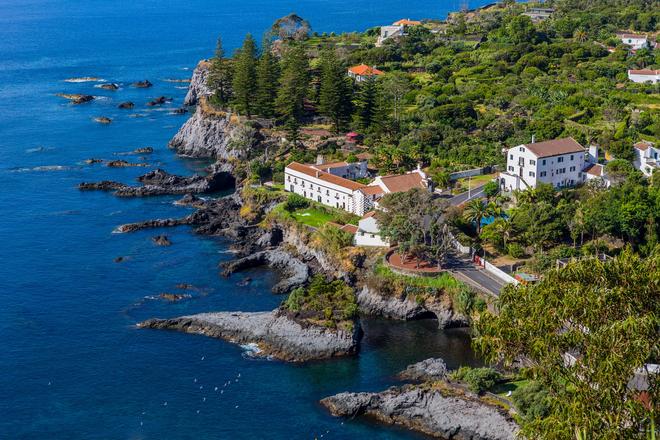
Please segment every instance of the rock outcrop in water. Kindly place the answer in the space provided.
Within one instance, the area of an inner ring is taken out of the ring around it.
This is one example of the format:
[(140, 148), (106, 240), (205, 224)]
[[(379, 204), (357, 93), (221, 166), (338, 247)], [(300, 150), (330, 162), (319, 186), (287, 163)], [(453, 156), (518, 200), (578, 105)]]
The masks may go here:
[(263, 355), (290, 362), (300, 362), (344, 356), (357, 354), (359, 346), (359, 325), (355, 325), (355, 330), (352, 334), (342, 330), (333, 330), (323, 327), (306, 323), (301, 324), (278, 311), (245, 313), (241, 312), (228, 312), (206, 313), (170, 319), (151, 319), (138, 324), (139, 328), (167, 329), (203, 335), (241, 344), (257, 344)]
[(224, 271), (222, 272), (223, 276), (228, 276), (235, 272), (247, 269), (266, 265), (279, 271), (283, 278), (271, 288), (273, 293), (286, 293), (297, 287), (306, 283), (309, 276), (309, 269), (307, 265), (287, 252), (280, 250), (267, 250), (252, 254), (240, 259), (229, 262), (223, 264)]
[(173, 148), (178, 154), (190, 157), (228, 159), (240, 156), (241, 154), (230, 147), (231, 134), (234, 127), (230, 120), (229, 115), (225, 115), (210, 113), (205, 111), (200, 107), (183, 125), (169, 143), (170, 148)]
[(189, 106), (198, 105), (200, 97), (207, 97), (212, 94), (206, 84), (208, 76), (210, 64), (209, 60), (201, 60), (194, 70), (189, 84), (188, 91), (183, 101), (184, 106)]
[(195, 175), (188, 177), (184, 177), (170, 174), (161, 169), (157, 169), (146, 174), (137, 179), (144, 186), (131, 186), (112, 181), (105, 181), (93, 183), (88, 183), (84, 182), (79, 185), (79, 189), (84, 190), (94, 190), (115, 191), (115, 195), (122, 197), (140, 197), (173, 194), (179, 194), (210, 193), (233, 187), (234, 183), (234, 178), (230, 173), (223, 171), (214, 172), (206, 176)]
[(428, 386), (418, 386), (409, 385), (402, 387), (394, 387), (379, 393), (341, 393), (321, 400), (321, 404), (327, 408), (333, 415), (345, 417), (368, 416), (386, 424), (399, 425), (438, 438), (460, 440), (512, 440), (516, 438), (518, 427), (506, 413), (500, 408), (488, 405), (478, 399), (463, 395), (453, 395), (447, 391)]

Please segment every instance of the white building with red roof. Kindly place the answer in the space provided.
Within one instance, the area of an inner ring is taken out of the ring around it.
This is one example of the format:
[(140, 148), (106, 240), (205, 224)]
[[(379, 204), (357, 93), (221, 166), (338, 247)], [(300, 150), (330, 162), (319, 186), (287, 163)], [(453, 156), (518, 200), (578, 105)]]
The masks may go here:
[(354, 236), (354, 244), (358, 246), (375, 247), (390, 247), (390, 242), (382, 237), (376, 216), (376, 211), (369, 211), (359, 221), (357, 230)]
[(640, 141), (633, 145), (635, 156), (633, 163), (634, 167), (642, 172), (646, 177), (650, 177), (660, 166), (660, 149), (653, 142), (645, 141)]
[(620, 33), (616, 35), (622, 42), (624, 44), (630, 47), (634, 50), (650, 47), (647, 35), (628, 33)]
[(565, 138), (535, 143), (524, 144), (511, 148), (507, 151), (507, 170), (500, 173), (500, 185), (504, 191), (523, 190), (536, 187), (539, 182), (549, 184), (556, 188), (575, 186), (585, 181), (587, 177), (584, 172), (586, 166), (593, 163), (597, 163), (598, 157), (597, 147), (592, 147), (588, 150), (572, 138)]
[(384, 75), (384, 72), (377, 69), (364, 64), (359, 64), (361, 65), (354, 66), (348, 69), (348, 76), (355, 79), (356, 82), (362, 82), (368, 79), (378, 77), (376, 76)]
[(637, 83), (648, 83), (655, 84), (660, 83), (660, 70), (643, 69), (641, 70), (628, 70), (628, 77), (630, 81)]

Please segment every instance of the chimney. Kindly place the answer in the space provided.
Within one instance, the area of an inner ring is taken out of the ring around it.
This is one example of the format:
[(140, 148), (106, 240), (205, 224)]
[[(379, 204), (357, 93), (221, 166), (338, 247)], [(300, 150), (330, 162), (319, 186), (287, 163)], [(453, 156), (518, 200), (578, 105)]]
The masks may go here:
[(324, 156), (322, 154), (318, 154), (316, 160), (316, 165), (320, 165), (324, 164)]
[(535, 142), (535, 134), (532, 134), (531, 143), (534, 144)]
[(316, 171), (316, 176), (314, 177), (319, 178), (320, 174), (320, 171)]

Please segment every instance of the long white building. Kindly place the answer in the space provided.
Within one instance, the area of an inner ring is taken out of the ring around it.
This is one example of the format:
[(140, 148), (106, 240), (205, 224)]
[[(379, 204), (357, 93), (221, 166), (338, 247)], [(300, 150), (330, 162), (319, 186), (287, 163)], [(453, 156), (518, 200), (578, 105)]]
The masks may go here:
[(550, 184), (556, 188), (574, 186), (587, 180), (585, 169), (589, 165), (597, 163), (598, 158), (597, 147), (591, 147), (589, 151), (572, 138), (563, 138), (544, 142), (525, 144), (510, 148), (507, 152), (507, 166), (506, 171), (500, 173), (500, 185), (504, 191), (523, 190), (536, 187), (538, 183)]
[(285, 168), (285, 190), (301, 195), (306, 198), (325, 205), (345, 210), (360, 216), (377, 206), (377, 201), (386, 194), (396, 192), (404, 192), (414, 188), (431, 189), (427, 177), (420, 169), (401, 175), (378, 177), (368, 185), (348, 179), (364, 177), (362, 170), (366, 173), (366, 163), (348, 164), (344, 162), (318, 165), (309, 165), (293, 162)]
[(628, 77), (630, 81), (637, 83), (646, 83), (655, 84), (660, 83), (660, 70), (643, 69), (641, 70), (628, 70)]

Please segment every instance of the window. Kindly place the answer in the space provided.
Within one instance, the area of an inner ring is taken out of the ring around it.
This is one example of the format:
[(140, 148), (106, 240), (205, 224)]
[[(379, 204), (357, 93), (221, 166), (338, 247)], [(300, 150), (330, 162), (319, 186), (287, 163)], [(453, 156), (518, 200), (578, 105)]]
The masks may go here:
[(544, 165), (545, 167), (546, 163), (546, 160), (544, 160), (546, 159), (542, 160), (542, 165)]
[(531, 160), (530, 158), (530, 165), (536, 165), (536, 161), (535, 160)]
[(509, 171), (513, 172), (514, 171), (514, 167), (513, 166), (509, 166), (508, 169)]
[(293, 192), (294, 192), (294, 185), (290, 185), (290, 191)]
[(510, 160), (513, 160), (513, 154), (510, 154), (509, 157)]
[(570, 155), (570, 160), (573, 161), (574, 159), (574, 155)]
[(530, 177), (535, 177), (535, 172), (530, 171), (529, 174)]
[(521, 147), (520, 146), (519, 151), (524, 152), (525, 152), (525, 148), (523, 147)]
[(287, 177), (287, 181), (290, 182), (291, 181), (291, 177), (289, 174)]
[(541, 171), (539, 175), (541, 177), (545, 177), (547, 174), (547, 172), (545, 171)]
[(557, 159), (557, 163), (562, 163), (564, 161), (564, 157), (558, 157)]
[(575, 166), (571, 166), (570, 169), (571, 172), (573, 172), (577, 169), (576, 168)]
[(326, 190), (326, 195), (329, 195), (329, 190)]

